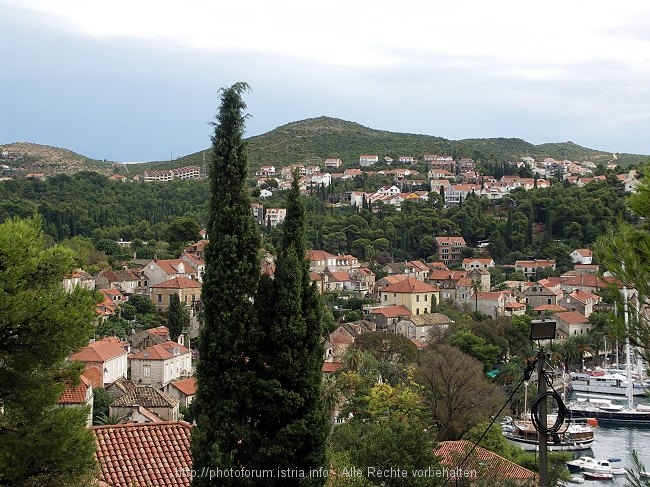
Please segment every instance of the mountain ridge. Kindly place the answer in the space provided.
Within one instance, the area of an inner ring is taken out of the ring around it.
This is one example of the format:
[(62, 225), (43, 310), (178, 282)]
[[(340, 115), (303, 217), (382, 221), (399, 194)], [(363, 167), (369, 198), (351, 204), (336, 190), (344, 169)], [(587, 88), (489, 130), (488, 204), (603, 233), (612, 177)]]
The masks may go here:
[[(308, 164), (322, 164), (326, 158), (341, 158), (344, 167), (357, 167), (360, 154), (377, 154), (381, 158), (388, 156), (397, 161), (400, 156), (412, 156), (421, 158), (423, 154), (450, 155), (455, 158), (469, 157), (479, 161), (494, 162), (516, 161), (527, 155), (539, 161), (548, 156), (558, 160), (589, 161), (605, 164), (615, 160), (619, 164), (624, 165), (646, 163), (650, 155), (614, 153), (583, 147), (570, 141), (535, 145), (519, 138), (476, 138), (453, 140), (429, 135), (394, 132), (369, 128), (358, 123), (326, 116), (321, 116), (287, 123), (265, 133), (246, 138), (249, 148), (249, 161), (252, 171), (263, 165), (284, 166), (297, 163)], [(166, 169), (188, 165), (202, 165), (209, 159), (210, 147), (169, 161), (154, 161), (127, 165), (120, 162), (96, 160), (65, 149), (31, 143), (12, 143), (0, 145), (0, 164), (18, 163), (27, 172), (42, 172), (46, 174), (67, 173), (89, 170), (107, 174), (126, 171), (131, 174), (141, 173), (147, 170)]]

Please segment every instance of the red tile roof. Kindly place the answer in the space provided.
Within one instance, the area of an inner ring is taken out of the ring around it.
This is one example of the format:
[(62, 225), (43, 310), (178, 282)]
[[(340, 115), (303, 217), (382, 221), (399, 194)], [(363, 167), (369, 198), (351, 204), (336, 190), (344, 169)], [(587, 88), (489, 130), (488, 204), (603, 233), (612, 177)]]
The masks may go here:
[(58, 402), (60, 404), (83, 404), (86, 402), (87, 394), (87, 389), (92, 386), (91, 381), (82, 374), (80, 377), (80, 383), (75, 387), (72, 386), (72, 384), (68, 384), (65, 391), (63, 393)]
[(331, 373), (336, 371), (344, 367), (344, 364), (340, 363), (332, 362), (324, 362), (322, 368), (322, 372), (327, 373)]
[(441, 465), (451, 471), (455, 471), (460, 467), (459, 471), (475, 471), (478, 479), (482, 476), (496, 481), (501, 480), (527, 481), (527, 485), (536, 485), (537, 477), (536, 473), (516, 464), (497, 454), (478, 446), (474, 450), (468, 459), (460, 466), (461, 462), (473, 446), (472, 442), (464, 440), (456, 441), (443, 441), (439, 443), (435, 451), (436, 456), (441, 457)]
[[(166, 360), (178, 355), (188, 353), (189, 349), (178, 343), (173, 341), (167, 341), (167, 342), (151, 346), (135, 354), (129, 356), (129, 360), (139, 359), (150, 360)], [(174, 355), (174, 349), (178, 349), (178, 354)]]
[(144, 330), (148, 333), (156, 336), (167, 337), (169, 336), (169, 329), (165, 326), (159, 326), (157, 327), (151, 328)]
[(200, 288), (203, 286), (199, 281), (182, 276), (180, 276), (150, 287), (154, 288), (177, 289)]
[(118, 425), (94, 426), (92, 431), (96, 439), (96, 455), (100, 467), (99, 480), (107, 483), (112, 487), (145, 487), (154, 486), (177, 487), (189, 487), (192, 476), (181, 474), (191, 469), (192, 463), (190, 441), (192, 426), (188, 423), (182, 422), (134, 423)]
[(403, 293), (417, 293), (434, 292), (438, 291), (438, 288), (413, 278), (408, 278), (395, 283), (390, 285), (384, 288), (382, 292)]
[(377, 308), (372, 309), (369, 314), (380, 314), (388, 318), (394, 318), (400, 316), (409, 316), (412, 314), (410, 310), (402, 305), (393, 305), (389, 306), (384, 306)]
[(109, 336), (109, 339), (103, 339), (90, 344), (77, 352), (70, 357), (70, 361), (91, 362), (103, 362), (128, 353), (115, 340), (111, 340)]
[(537, 306), (532, 310), (534, 311), (540, 311), (559, 312), (563, 312), (567, 311), (567, 309), (561, 306), (554, 304), (545, 304)]
[(312, 261), (324, 261), (329, 259), (337, 257), (325, 251), (321, 250), (307, 250), (307, 260)]
[(191, 378), (175, 381), (170, 384), (187, 396), (196, 394), (196, 378), (192, 377)]
[(576, 311), (566, 311), (568, 312), (557, 313), (554, 315), (556, 319), (560, 319), (570, 324), (584, 324), (589, 322), (588, 318)]

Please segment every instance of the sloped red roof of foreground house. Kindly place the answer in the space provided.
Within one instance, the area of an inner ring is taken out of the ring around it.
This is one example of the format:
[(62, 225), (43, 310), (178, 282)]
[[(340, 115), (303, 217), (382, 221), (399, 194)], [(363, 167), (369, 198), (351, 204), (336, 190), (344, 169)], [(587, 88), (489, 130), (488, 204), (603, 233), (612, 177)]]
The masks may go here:
[[(536, 473), (512, 462), (501, 456), (481, 447), (477, 446), (467, 460), (460, 466), (462, 461), (473, 446), (472, 442), (464, 440), (456, 441), (441, 441), (435, 451), (436, 455), (441, 458), (441, 465), (451, 472), (457, 471), (475, 473), (474, 481), (482, 478), (491, 479), (496, 482), (502, 480), (510, 480), (520, 485), (537, 485), (538, 477)], [(467, 480), (472, 481), (471, 477)]]
[(133, 423), (91, 427), (96, 441), (96, 456), (100, 467), (99, 480), (112, 487), (145, 487), (154, 486), (177, 487), (189, 487), (191, 480), (190, 470), (192, 466), (190, 443), (192, 426), (186, 422)]
[(68, 383), (66, 389), (61, 396), (57, 404), (85, 404), (87, 397), (87, 389), (92, 386), (91, 381), (82, 374), (80, 377), (80, 382), (76, 387)]

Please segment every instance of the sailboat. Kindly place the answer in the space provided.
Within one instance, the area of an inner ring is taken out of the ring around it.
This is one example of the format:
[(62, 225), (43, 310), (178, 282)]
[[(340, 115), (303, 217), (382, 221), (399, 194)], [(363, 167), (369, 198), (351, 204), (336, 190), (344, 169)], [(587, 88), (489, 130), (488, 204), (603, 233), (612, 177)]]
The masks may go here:
[[(595, 418), (598, 422), (628, 424), (636, 426), (643, 425), (650, 426), (650, 406), (640, 405), (634, 406), (634, 397), (635, 393), (633, 385), (631, 365), (632, 356), (629, 338), (626, 341), (626, 360), (627, 364), (626, 369), (627, 374), (626, 389), (626, 393), (628, 400), (628, 407), (616, 403), (609, 399), (592, 398), (579, 400), (568, 404), (568, 410), (572, 419), (587, 418)], [(623, 288), (623, 304), (625, 324), (627, 330), (628, 318), (628, 308), (627, 289), (625, 285)]]

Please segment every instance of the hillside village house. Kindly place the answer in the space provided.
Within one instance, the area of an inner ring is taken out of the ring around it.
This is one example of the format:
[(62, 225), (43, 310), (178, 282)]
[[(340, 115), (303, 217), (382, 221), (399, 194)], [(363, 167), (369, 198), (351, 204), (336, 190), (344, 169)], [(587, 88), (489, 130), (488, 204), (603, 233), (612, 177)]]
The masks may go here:
[(438, 305), (440, 293), (438, 288), (413, 278), (407, 278), (396, 283), (385, 287), (380, 293), (380, 302), (382, 305), (395, 306), (403, 305), (416, 315), (429, 313), (432, 306)]
[(193, 400), (196, 393), (196, 378), (191, 377), (189, 378), (170, 382), (165, 388), (165, 392), (170, 396), (179, 400), (180, 406), (187, 408)]
[(172, 295), (177, 295), (182, 304), (183, 302), (192, 309), (201, 298), (201, 294), (202, 284), (196, 280), (183, 277), (177, 277), (151, 287), (150, 295), (157, 311), (166, 311), (170, 304)]
[(120, 378), (127, 378), (128, 363), (127, 358), (128, 352), (123, 347), (122, 343), (117, 339), (113, 337), (108, 337), (91, 343), (70, 356), (70, 361), (78, 361), (83, 363), (85, 367), (84, 375), (91, 381), (93, 387), (104, 387)]
[(444, 314), (438, 313), (426, 313), (428, 314), (414, 315), (403, 318), (395, 324), (394, 332), (407, 338), (418, 340), (419, 342), (426, 343), (432, 338), (432, 334), (437, 332), (442, 332), (447, 329), (452, 320)]
[(591, 250), (585, 248), (581, 248), (575, 250), (570, 253), (571, 257), (574, 263), (579, 264), (592, 264), (593, 254)]
[(330, 333), (327, 347), (328, 353), (325, 359), (328, 362), (336, 362), (343, 363), (346, 352), (350, 346), (354, 343), (356, 337), (363, 333), (372, 332), (376, 331), (375, 324), (369, 321), (363, 320), (352, 322), (342, 323), (337, 329)]
[(89, 408), (87, 423), (87, 427), (92, 426), (93, 408), (93, 403), (94, 395), (91, 381), (82, 374), (80, 377), (80, 382), (77, 386), (73, 386), (70, 382), (67, 386), (65, 390), (59, 399), (58, 404), (67, 407), (85, 407)]
[(523, 292), (526, 302), (532, 309), (542, 305), (560, 305), (560, 301), (563, 297), (563, 293), (559, 286), (555, 285), (549, 279), (543, 279), (536, 282)]
[(195, 268), (182, 259), (178, 259), (164, 260), (154, 259), (141, 270), (147, 278), (148, 284), (151, 287), (178, 277), (182, 277), (199, 280), (199, 275)]
[(177, 421), (179, 418), (179, 399), (170, 396), (154, 387), (148, 386), (137, 386), (113, 402), (109, 407), (109, 416), (116, 415), (122, 417), (129, 416), (135, 412), (141, 412), (139, 408), (145, 408), (149, 413), (153, 413), (156, 417), (152, 418), (144, 412), (145, 419), (144, 422), (155, 421), (157, 416), (158, 421)]
[(95, 278), (86, 272), (81, 269), (78, 269), (69, 275), (64, 277), (63, 282), (63, 286), (66, 291), (71, 292), (77, 287), (81, 287), (91, 291), (95, 289)]
[(377, 155), (361, 155), (359, 158), (359, 165), (363, 167), (366, 166), (370, 166), (376, 164), (379, 160), (379, 156)]
[(131, 368), (131, 380), (138, 385), (150, 385), (159, 388), (166, 386), (170, 382), (182, 378), (186, 378), (192, 376), (192, 355), (189, 349), (177, 342), (170, 341), (160, 344), (154, 345), (128, 357)]
[(286, 217), (287, 212), (286, 208), (267, 208), (265, 212), (265, 224), (266, 224), (272, 227), (275, 227), (283, 223)]
[(556, 270), (556, 261), (554, 260), (534, 259), (536, 260), (517, 260), (515, 263), (515, 271), (521, 271), (527, 279), (534, 278), (538, 270), (549, 269)]
[(364, 318), (375, 323), (377, 331), (395, 330), (395, 326), (397, 322), (404, 318), (412, 315), (411, 311), (403, 305), (399, 305), (395, 306), (381, 306), (364, 309)]
[(437, 252), (437, 258), (447, 266), (448, 266), (460, 263), (462, 260), (462, 249), (466, 248), (466, 243), (463, 237), (459, 236), (436, 236)]
[(559, 301), (559, 305), (565, 308), (569, 311), (576, 311), (588, 318), (594, 310), (594, 308), (601, 300), (600, 296), (578, 290), (577, 290), (572, 293), (566, 295)]
[(486, 269), (490, 268), (495, 267), (495, 263), (493, 259), (489, 258), (465, 258), (462, 262), (462, 267), (467, 270), (474, 269)]
[(141, 181), (146, 182), (151, 182), (155, 181), (166, 182), (175, 179), (199, 179), (201, 176), (201, 171), (199, 166), (186, 166), (170, 170), (150, 171), (145, 171)]
[(326, 167), (335, 168), (337, 168), (341, 167), (342, 163), (341, 159), (337, 158), (329, 158), (325, 160), (324, 165)]
[(587, 317), (577, 311), (568, 311), (564, 312), (556, 313), (552, 316), (555, 318), (557, 325), (557, 329), (556, 336), (568, 336), (585, 334), (592, 328)]
[(147, 278), (127, 269), (117, 270), (107, 269), (99, 272), (95, 278), (96, 284), (99, 289), (103, 289), (110, 288), (119, 290), (123, 294), (127, 296), (135, 294), (146, 294), (147, 290)]

